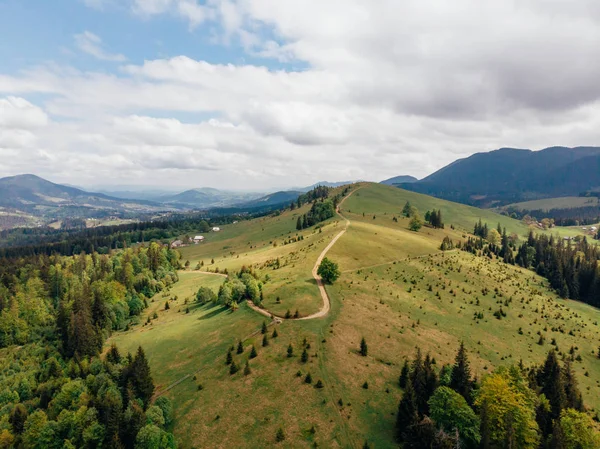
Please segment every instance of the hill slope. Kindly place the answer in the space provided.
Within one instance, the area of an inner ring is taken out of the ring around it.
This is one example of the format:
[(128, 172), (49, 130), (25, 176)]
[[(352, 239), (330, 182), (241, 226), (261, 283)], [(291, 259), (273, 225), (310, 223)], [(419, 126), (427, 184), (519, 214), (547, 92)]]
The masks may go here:
[(135, 201), (111, 197), (105, 194), (88, 192), (77, 188), (53, 183), (37, 176), (28, 174), (9, 177), (0, 179), (0, 207), (14, 209), (27, 212), (34, 215), (43, 216), (50, 214), (60, 208), (74, 212), (78, 208), (94, 210), (141, 211), (153, 211), (162, 209), (159, 204), (146, 201)]
[(177, 194), (160, 198), (162, 202), (168, 204), (203, 209), (218, 207), (229, 207), (241, 203), (253, 200), (263, 195), (259, 193), (249, 193), (224, 191), (212, 188), (200, 188), (188, 190)]
[[(110, 338), (126, 351), (134, 351), (140, 343), (148, 355), (159, 390), (173, 400), (176, 413), (174, 428), (180, 447), (273, 447), (279, 427), (285, 434), (281, 447), (360, 447), (365, 440), (376, 448), (398, 447), (394, 439), (395, 415), (402, 392), (397, 381), (403, 363), (418, 346), (436, 358), (437, 366), (452, 362), (460, 341), (465, 341), (474, 374), (480, 378), (498, 366), (523, 361), (528, 366), (542, 361), (551, 344), (537, 345), (539, 331), (565, 351), (573, 345), (581, 359), (573, 365), (587, 405), (600, 408), (600, 388), (596, 382), (600, 371), (594, 352), (597, 348), (597, 310), (582, 303), (560, 300), (534, 272), (461, 251), (439, 252), (439, 246), (445, 235), (458, 242), (479, 218), (494, 224), (499, 221), (510, 230), (528, 232), (520, 222), (486, 211), (383, 185), (361, 183), (340, 208), (351, 224), (326, 255), (340, 264), (341, 276), (327, 291), (331, 299), (331, 312), (324, 318), (302, 321), (270, 322), (243, 303), (235, 313), (215, 304), (195, 304), (194, 293), (202, 285), (216, 292), (224, 279), (206, 270), (235, 272), (244, 266), (253, 268), (263, 283), (263, 307), (279, 315), (290, 311), (304, 317), (320, 309), (322, 301), (310, 272), (320, 253), (345, 225), (338, 216), (323, 223), (322, 228), (296, 231), (296, 220), (309, 206), (272, 216), (222, 226), (220, 232), (207, 234), (205, 243), (182, 248), (182, 257), (193, 267), (203, 262), (202, 269), (181, 271), (180, 280), (169, 292), (171, 307), (164, 310), (165, 295), (152, 298), (146, 315), (159, 317)], [(424, 228), (416, 233), (408, 230), (408, 220), (398, 214), (407, 199), (421, 210), (441, 208), (447, 229)], [(242, 341), (241, 354), (234, 350), (233, 359), (238, 367), (250, 366), (250, 373), (231, 373), (224, 360), (229, 347), (238, 345)], [(362, 337), (368, 342), (369, 354), (362, 358), (357, 352)], [(500, 302), (506, 315), (501, 320), (492, 316)], [(266, 334), (261, 333), (262, 322), (269, 324)], [(304, 362), (300, 356), (305, 349), (308, 356)], [(249, 356), (253, 345), (258, 356)], [(312, 385), (304, 380), (310, 372)], [(262, 346), (265, 334), (269, 345)], [(272, 337), (275, 327), (279, 337)], [(321, 380), (323, 388), (314, 387)]]
[(403, 185), (408, 189), (456, 201), (477, 205), (502, 204), (555, 196), (576, 196), (582, 192), (600, 188), (600, 147), (580, 147), (574, 148), (552, 147), (539, 151), (505, 148), (485, 153), (477, 153), (465, 159), (460, 159), (417, 182)]

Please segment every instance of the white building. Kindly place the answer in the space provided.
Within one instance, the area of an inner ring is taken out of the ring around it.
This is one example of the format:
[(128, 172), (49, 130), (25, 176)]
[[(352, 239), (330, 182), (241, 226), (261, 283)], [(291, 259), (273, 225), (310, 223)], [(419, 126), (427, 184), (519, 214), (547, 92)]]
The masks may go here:
[(195, 244), (197, 244), (203, 241), (204, 240), (204, 236), (198, 235), (199, 236), (195, 236), (194, 239), (193, 238)]
[(212, 230), (214, 232), (219, 232), (220, 230), (220, 228), (218, 227), (213, 227)]

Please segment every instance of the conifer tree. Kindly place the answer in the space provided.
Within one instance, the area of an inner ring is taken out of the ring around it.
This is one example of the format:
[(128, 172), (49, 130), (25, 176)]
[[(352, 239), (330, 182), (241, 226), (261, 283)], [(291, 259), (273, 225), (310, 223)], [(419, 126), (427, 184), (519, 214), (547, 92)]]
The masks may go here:
[(143, 401), (145, 409), (148, 405), (154, 392), (154, 385), (149, 365), (144, 352), (141, 346), (139, 346), (135, 357), (132, 363), (129, 371), (134, 393), (135, 393), (136, 397)]
[(315, 389), (316, 388), (320, 389), (324, 387), (323, 382), (319, 379), (315, 385)]
[(277, 432), (275, 438), (276, 442), (281, 442), (285, 440), (285, 435), (283, 429), (280, 427)]
[(310, 384), (312, 383), (312, 377), (310, 373), (311, 372), (307, 373), (306, 377), (305, 378), (305, 383)]
[(363, 356), (367, 356), (368, 352), (368, 349), (366, 341), (364, 337), (361, 339), (360, 348), (360, 355)]
[(288, 345), (287, 352), (287, 357), (289, 358), (293, 357), (293, 347), (291, 343)]
[(301, 356), (301, 361), (302, 363), (306, 363), (308, 360), (308, 353), (305, 347), (304, 349)]
[(419, 420), (419, 415), (414, 390), (411, 383), (408, 383), (405, 391), (399, 405), (396, 422), (396, 431), (398, 440), (403, 441), (405, 435), (410, 427), (414, 426)]
[(584, 409), (582, 396), (577, 384), (577, 380), (570, 361), (565, 359), (562, 371), (566, 401), (566, 407), (574, 409), (578, 411), (583, 411)]
[(269, 345), (269, 343), (267, 335), (264, 335), (262, 341), (262, 346), (265, 347)]
[(267, 333), (267, 325), (265, 321), (263, 321), (262, 325), (261, 332), (263, 335)]
[(247, 361), (243, 373), (245, 377), (251, 373), (251, 369), (248, 361)]
[(257, 356), (257, 352), (254, 346), (252, 346), (251, 351), (249, 357), (251, 359), (256, 358)]
[(558, 419), (561, 412), (567, 404), (562, 372), (557, 357), (556, 353), (553, 348), (548, 354), (545, 362), (538, 375), (538, 383), (541, 387), (541, 391), (546, 397), (550, 403), (551, 409), (551, 415), (552, 419)]
[(472, 386), (470, 367), (465, 347), (462, 341), (455, 359), (455, 363), (452, 370), (449, 387), (456, 391), (464, 397), (468, 404), (472, 404)]
[(409, 374), (409, 365), (407, 360), (405, 360), (399, 377), (399, 386), (404, 389), (407, 385)]
[(300, 216), (299, 216), (297, 220), (296, 227), (297, 230), (301, 230), (303, 229), (302, 224), (302, 220)]
[(272, 338), (276, 338), (278, 337), (278, 333), (276, 328), (275, 328), (272, 334)]
[(427, 412), (428, 408), (427, 402), (429, 398), (427, 395), (427, 380), (421, 352), (420, 348), (418, 348), (412, 364), (412, 368), (410, 372), (409, 378), (413, 391), (419, 416), (421, 416)]
[(242, 341), (240, 340), (238, 343), (236, 353), (238, 354), (242, 354), (244, 351), (244, 349)]
[(119, 351), (116, 345), (116, 344), (113, 343), (110, 348), (107, 354), (106, 359), (108, 362), (115, 364), (120, 364), (122, 359)]
[(231, 349), (229, 349), (226, 356), (226, 365), (230, 365), (233, 361), (233, 357), (232, 354)]
[(230, 375), (232, 375), (238, 372), (239, 370), (238, 366), (236, 365), (235, 361), (233, 361), (230, 366)]

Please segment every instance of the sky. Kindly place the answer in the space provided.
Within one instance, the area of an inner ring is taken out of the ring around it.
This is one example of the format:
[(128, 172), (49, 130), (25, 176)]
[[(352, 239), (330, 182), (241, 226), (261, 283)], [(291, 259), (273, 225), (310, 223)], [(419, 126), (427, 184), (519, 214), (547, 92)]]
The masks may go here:
[(459, 158), (503, 147), (539, 149), (556, 145), (572, 146), (600, 144), (600, 3), (596, 0), (400, 0), (0, 0), (0, 177), (30, 172), (56, 182), (85, 186), (138, 185), (169, 188), (210, 186), (223, 189), (250, 190), (306, 185), (319, 181), (378, 180), (406, 173), (420, 178)]

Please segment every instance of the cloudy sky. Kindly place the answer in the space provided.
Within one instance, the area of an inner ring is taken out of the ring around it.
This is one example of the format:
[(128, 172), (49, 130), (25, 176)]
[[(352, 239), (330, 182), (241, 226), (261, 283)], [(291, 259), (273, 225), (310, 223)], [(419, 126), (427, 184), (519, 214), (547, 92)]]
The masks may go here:
[(301, 0), (0, 0), (0, 176), (31, 172), (55, 181), (81, 185), (149, 185), (175, 188), (209, 186), (234, 189), (259, 189), (310, 184), (319, 180), (382, 179), (403, 173), (422, 177), (460, 157), (505, 146), (536, 149), (554, 145), (600, 145), (600, 3), (596, 0)]

